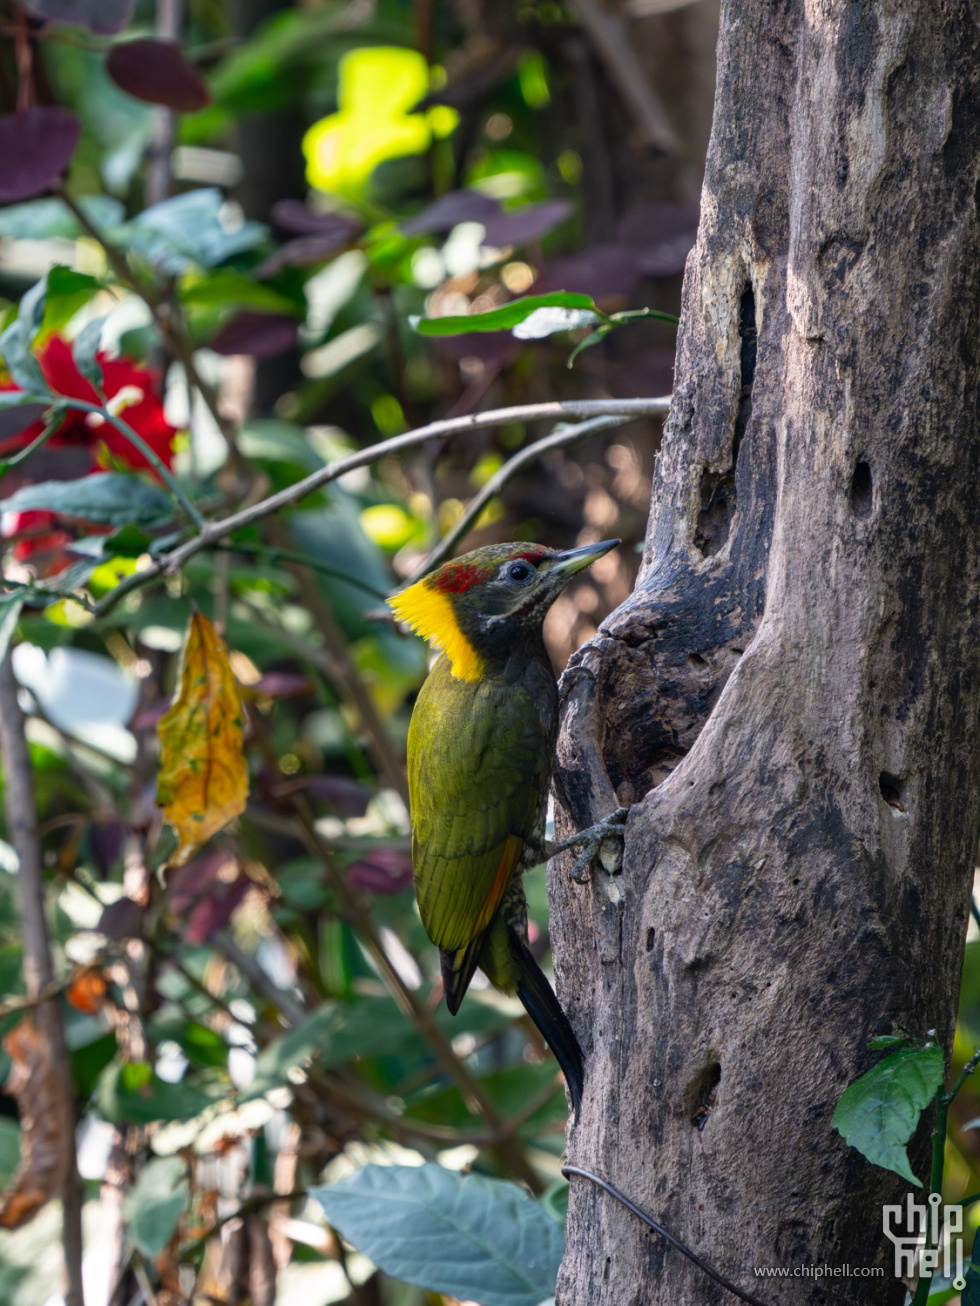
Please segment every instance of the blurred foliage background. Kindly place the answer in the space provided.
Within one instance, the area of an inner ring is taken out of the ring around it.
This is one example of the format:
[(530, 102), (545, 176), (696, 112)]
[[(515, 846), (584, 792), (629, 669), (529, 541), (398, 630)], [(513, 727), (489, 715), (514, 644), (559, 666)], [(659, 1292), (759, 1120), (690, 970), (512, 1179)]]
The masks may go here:
[[(0, 5), (0, 100), (27, 191), (0, 183), (0, 314), (15, 324), (32, 285), (49, 277), (33, 351), (54, 394), (97, 401), (79, 361), (82, 332), (95, 320), (105, 411), (72, 411), (34, 454), (12, 462), (45, 428), (44, 407), (0, 409), (4, 576), (17, 603), (0, 613), (27, 718), (55, 987), (70, 1060), (89, 1305), (200, 1302), (419, 1306), (442, 1296), (386, 1275), (340, 1239), (308, 1192), (372, 1164), (441, 1167), (520, 1181), (560, 1223), (565, 1098), (557, 1068), (518, 1004), (477, 985), (456, 1020), (448, 1017), (412, 894), (403, 762), (407, 722), (426, 667), (425, 647), (397, 630), (382, 607), (510, 457), (547, 432), (542, 422), (511, 421), (380, 458), (189, 560), (181, 571), (104, 602), (182, 535), (180, 512), (154, 513), (161, 481), (106, 417), (123, 415), (205, 516), (216, 517), (294, 485), (327, 462), (440, 418), (551, 400), (669, 395), (675, 331), (664, 322), (638, 321), (565, 363), (586, 329), (526, 342), (505, 331), (425, 339), (409, 319), (479, 313), (532, 293), (588, 294), (604, 312), (648, 307), (677, 313), (684, 262), (694, 241), (714, 82), (715, 1), (481, 0), (4, 0)], [(513, 538), (563, 547), (616, 535), (625, 542), (558, 600), (545, 628), (556, 671), (633, 587), (660, 424), (647, 418), (546, 453), (491, 498), (456, 550)], [(189, 617), (196, 608), (223, 634), (243, 702), (250, 794), (245, 811), (181, 866), (156, 801), (159, 721), (173, 697)], [(62, 1270), (58, 1201), (23, 1219), (7, 1202), (0, 1231), (0, 1301), (21, 1306), (59, 1299)], [(25, 1138), (24, 1110), (44, 1101), (46, 1068), (8, 1036), (0, 1070), (20, 1091), (0, 1099), (0, 1188), (25, 1189), (25, 1170), (71, 1138)], [(17, 855), (5, 826), (0, 852), (0, 1035), (22, 1028), (24, 986)], [(980, 1150), (969, 1089), (957, 1100), (948, 1169), (950, 1198), (980, 1188)], [(144, 515), (79, 508), (78, 485), (100, 471), (140, 480), (148, 506)], [(74, 113), (81, 135), (49, 177), (50, 140), (31, 147), (25, 116), (57, 104)], [(980, 1038), (980, 934), (970, 925), (958, 1059)], [(548, 958), (548, 908), (543, 872), (527, 877), (534, 949)]]

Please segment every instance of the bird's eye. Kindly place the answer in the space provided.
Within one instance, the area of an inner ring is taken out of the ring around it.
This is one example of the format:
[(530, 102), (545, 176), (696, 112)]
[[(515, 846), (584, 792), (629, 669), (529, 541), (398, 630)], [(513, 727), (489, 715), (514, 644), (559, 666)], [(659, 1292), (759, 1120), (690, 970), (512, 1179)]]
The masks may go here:
[(532, 568), (527, 562), (515, 562), (509, 567), (508, 576), (510, 580), (520, 583), (525, 583), (531, 579), (534, 573)]

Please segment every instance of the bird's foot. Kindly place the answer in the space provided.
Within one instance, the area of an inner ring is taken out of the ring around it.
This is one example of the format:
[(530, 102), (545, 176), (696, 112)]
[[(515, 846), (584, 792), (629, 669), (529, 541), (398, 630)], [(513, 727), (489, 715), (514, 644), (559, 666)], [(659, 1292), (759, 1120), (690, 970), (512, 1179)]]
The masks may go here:
[(622, 848), (629, 808), (621, 807), (595, 824), (563, 840), (545, 843), (546, 856), (550, 858), (558, 853), (572, 847), (582, 847), (583, 850), (571, 872), (572, 879), (579, 883), (585, 879), (590, 866), (598, 854), (605, 870), (611, 874), (617, 873), (622, 863)]

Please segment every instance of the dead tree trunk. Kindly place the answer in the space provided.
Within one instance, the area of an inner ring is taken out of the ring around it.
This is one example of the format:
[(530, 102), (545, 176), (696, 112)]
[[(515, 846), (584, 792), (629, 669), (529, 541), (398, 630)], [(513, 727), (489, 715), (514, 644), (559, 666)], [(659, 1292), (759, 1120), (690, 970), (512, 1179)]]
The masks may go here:
[[(722, 12), (717, 97), (698, 243), (688, 262), (674, 404), (656, 471), (645, 557), (636, 591), (566, 672), (557, 789), (567, 827), (577, 827), (621, 801), (632, 803), (623, 872), (572, 884), (566, 860), (552, 866), (553, 928), (560, 991), (588, 1055), (585, 1108), (569, 1135), (568, 1160), (605, 1175), (731, 1279), (768, 1302), (875, 1306), (904, 1300), (882, 1232), (882, 1202), (901, 1200), (908, 1186), (846, 1147), (829, 1123), (842, 1089), (876, 1059), (865, 1044), (877, 1031), (934, 1029), (950, 1048), (980, 810), (980, 638), (980, 223), (980, 10), (969, 0), (728, 0)], [(685, 1306), (734, 1300), (599, 1190), (573, 1178), (561, 1306)], [(883, 1277), (757, 1279), (754, 1266), (885, 1266)]]

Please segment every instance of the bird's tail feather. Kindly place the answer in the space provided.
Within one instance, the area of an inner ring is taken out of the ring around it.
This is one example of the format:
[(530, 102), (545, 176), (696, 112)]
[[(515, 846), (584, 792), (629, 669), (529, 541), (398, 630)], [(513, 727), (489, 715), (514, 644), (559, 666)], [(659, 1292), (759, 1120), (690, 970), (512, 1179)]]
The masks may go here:
[(519, 975), (517, 994), (536, 1027), (548, 1043), (563, 1072), (572, 1100), (573, 1114), (577, 1116), (584, 1088), (584, 1059), (578, 1040), (557, 997), (524, 941), (514, 930), (510, 929), (511, 954), (518, 968)]
[(450, 1014), (456, 1015), (479, 963), (480, 954), (485, 936), (485, 932), (465, 948), (449, 951), (440, 949), (441, 967), (446, 1004)]

